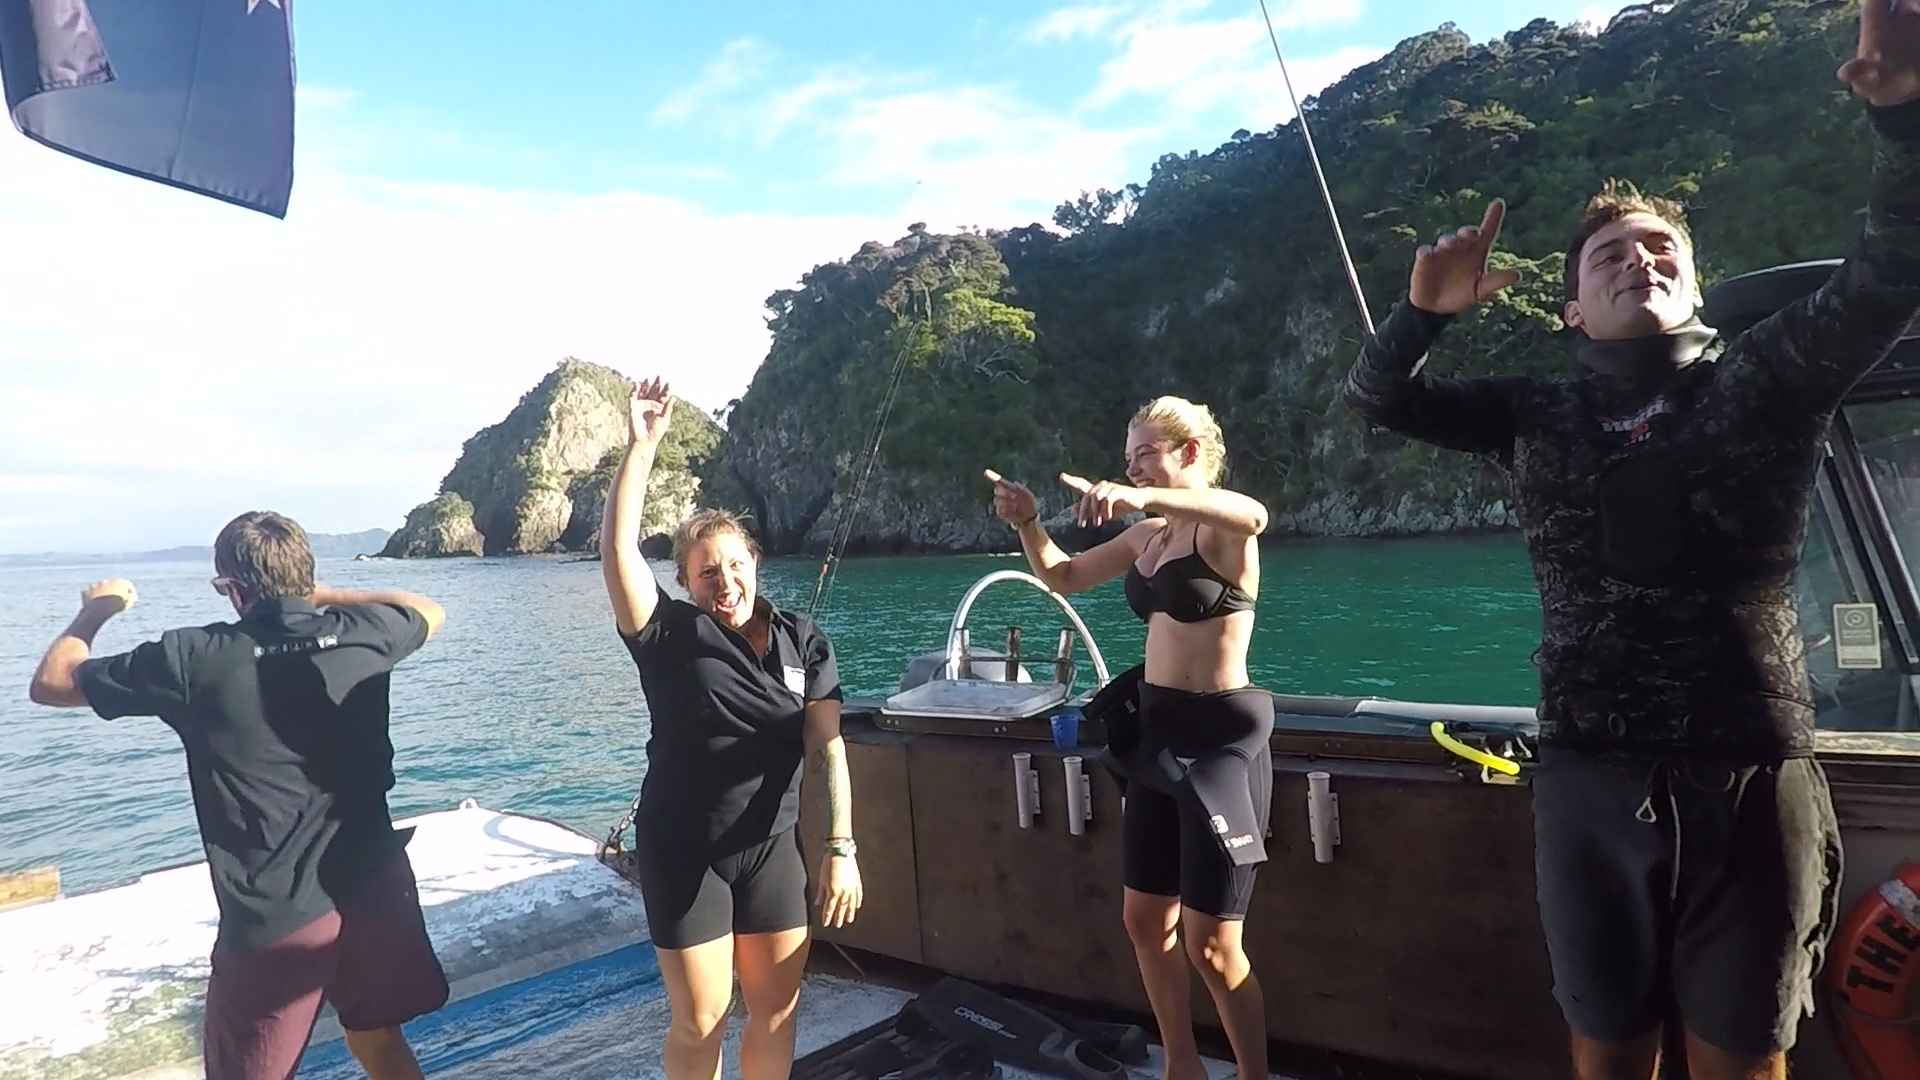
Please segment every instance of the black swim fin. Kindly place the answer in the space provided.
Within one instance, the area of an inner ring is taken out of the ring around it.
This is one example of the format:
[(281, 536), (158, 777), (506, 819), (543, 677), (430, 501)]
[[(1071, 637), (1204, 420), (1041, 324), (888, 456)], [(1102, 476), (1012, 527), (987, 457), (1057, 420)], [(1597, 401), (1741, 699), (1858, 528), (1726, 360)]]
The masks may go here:
[(1002, 1073), (986, 1050), (970, 1042), (953, 1039), (935, 1029), (910, 1001), (896, 1015), (796, 1060), (789, 1075), (792, 1080), (998, 1080)]
[(1125, 1067), (1089, 1039), (1040, 1012), (962, 980), (946, 978), (916, 1000), (917, 1009), (934, 1028), (954, 1039), (981, 1047), (995, 1059), (1017, 1067), (1076, 1080), (1115, 1080), (1129, 1076)]
[(1044, 1006), (1034, 1006), (1041, 1012), (1074, 1031), (1104, 1053), (1125, 1065), (1144, 1066), (1150, 1063), (1150, 1040), (1147, 1030), (1139, 1024), (1090, 1020)]

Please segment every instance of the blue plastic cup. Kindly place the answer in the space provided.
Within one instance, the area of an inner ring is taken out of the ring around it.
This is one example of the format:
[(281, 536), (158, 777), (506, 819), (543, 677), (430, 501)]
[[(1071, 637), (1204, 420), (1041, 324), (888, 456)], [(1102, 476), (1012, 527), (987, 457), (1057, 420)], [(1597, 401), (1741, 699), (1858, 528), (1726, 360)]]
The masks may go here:
[(1078, 732), (1083, 713), (1080, 708), (1068, 706), (1057, 710), (1051, 718), (1053, 744), (1060, 750), (1072, 750), (1078, 748)]

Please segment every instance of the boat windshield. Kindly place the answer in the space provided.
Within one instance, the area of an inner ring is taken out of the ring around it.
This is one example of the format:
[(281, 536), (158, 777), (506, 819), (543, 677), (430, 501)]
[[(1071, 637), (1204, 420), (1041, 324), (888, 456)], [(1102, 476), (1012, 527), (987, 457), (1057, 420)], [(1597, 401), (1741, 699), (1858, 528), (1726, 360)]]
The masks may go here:
[[(1886, 521), (1884, 544), (1868, 541), (1878, 515), (1863, 491), (1846, 501), (1836, 489), (1832, 471), (1822, 470), (1798, 583), (1801, 629), (1806, 644), (1808, 669), (1820, 728), (1843, 731), (1920, 731), (1920, 709), (1916, 708), (1914, 679), (1900, 627), (1901, 610), (1914, 611), (1912, 588), (1906, 569), (1920, 553), (1920, 400), (1893, 400), (1847, 405), (1846, 424)], [(1844, 453), (1846, 438), (1835, 439), (1836, 453)]]

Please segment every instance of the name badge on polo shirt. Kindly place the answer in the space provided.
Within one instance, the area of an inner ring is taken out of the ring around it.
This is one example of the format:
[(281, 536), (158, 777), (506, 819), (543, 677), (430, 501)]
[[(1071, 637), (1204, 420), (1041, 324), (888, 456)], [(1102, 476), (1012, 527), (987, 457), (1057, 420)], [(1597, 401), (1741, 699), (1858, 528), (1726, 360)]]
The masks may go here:
[(805, 689), (806, 671), (802, 668), (783, 665), (785, 686), (788, 690), (796, 695), (804, 697)]

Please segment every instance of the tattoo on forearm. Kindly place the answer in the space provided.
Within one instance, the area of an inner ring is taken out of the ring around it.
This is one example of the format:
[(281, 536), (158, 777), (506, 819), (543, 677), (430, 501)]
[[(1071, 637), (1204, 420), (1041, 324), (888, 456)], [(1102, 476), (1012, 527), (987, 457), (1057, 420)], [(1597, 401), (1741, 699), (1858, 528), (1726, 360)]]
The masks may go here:
[(850, 795), (850, 777), (842, 745), (836, 742), (818, 748), (812, 755), (814, 765), (824, 778), (828, 809), (829, 835), (845, 835), (850, 829), (851, 800)]

